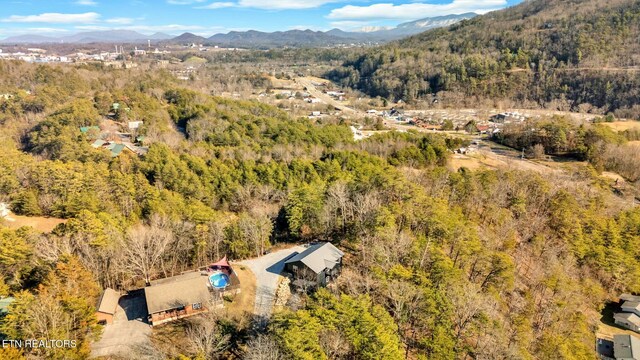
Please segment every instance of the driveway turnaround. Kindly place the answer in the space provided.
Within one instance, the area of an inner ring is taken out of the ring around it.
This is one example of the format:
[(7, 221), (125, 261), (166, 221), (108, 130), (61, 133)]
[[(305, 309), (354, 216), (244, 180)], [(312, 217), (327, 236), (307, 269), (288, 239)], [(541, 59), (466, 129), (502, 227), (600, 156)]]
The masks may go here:
[(91, 357), (115, 357), (119, 356), (124, 357), (132, 356), (136, 349), (150, 344), (151, 327), (147, 323), (147, 307), (144, 292), (137, 291), (121, 298), (116, 311), (113, 324), (104, 326), (103, 333), (100, 340), (92, 344), (92, 348)]
[(276, 251), (255, 259), (242, 261), (240, 264), (249, 267), (256, 277), (257, 286), (254, 312), (256, 315), (266, 319), (270, 317), (275, 299), (275, 295), (277, 290), (279, 276), (283, 270), (285, 261), (292, 257), (296, 254), (305, 250), (304, 246), (298, 246), (288, 249)]

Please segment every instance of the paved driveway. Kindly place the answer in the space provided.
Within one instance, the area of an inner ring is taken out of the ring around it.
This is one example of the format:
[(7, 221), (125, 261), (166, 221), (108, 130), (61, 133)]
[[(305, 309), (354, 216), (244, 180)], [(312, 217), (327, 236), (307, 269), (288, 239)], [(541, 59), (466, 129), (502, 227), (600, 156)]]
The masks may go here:
[(130, 356), (135, 349), (150, 344), (151, 327), (147, 323), (147, 310), (144, 292), (138, 291), (125, 296), (120, 299), (114, 318), (113, 324), (104, 326), (103, 333), (100, 340), (92, 344), (92, 350), (91, 357)]
[(296, 254), (305, 250), (305, 247), (297, 246), (292, 248), (283, 250), (276, 251), (258, 258), (249, 260), (242, 261), (241, 264), (250, 268), (256, 277), (257, 286), (254, 313), (262, 318), (266, 319), (270, 316), (275, 299), (275, 295), (277, 290), (279, 276), (283, 269), (285, 261)]

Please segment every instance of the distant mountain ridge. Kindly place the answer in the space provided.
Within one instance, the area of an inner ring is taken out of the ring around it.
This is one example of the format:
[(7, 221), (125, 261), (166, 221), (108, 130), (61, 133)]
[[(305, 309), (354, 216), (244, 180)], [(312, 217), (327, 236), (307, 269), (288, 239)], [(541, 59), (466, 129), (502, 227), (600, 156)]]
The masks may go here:
[(72, 35), (57, 37), (44, 36), (27, 34), (10, 37), (0, 41), (0, 43), (8, 44), (47, 43), (109, 43), (113, 42), (124, 43), (141, 43), (150, 40), (157, 42), (158, 41), (172, 39), (171, 35), (160, 33), (149, 35), (142, 34), (135, 31), (127, 30), (110, 30), (106, 31), (99, 31), (83, 32)]
[[(396, 28), (356, 32), (349, 32), (338, 29), (333, 29), (325, 32), (308, 30), (299, 30), (279, 31), (270, 33), (251, 30), (243, 32), (233, 31), (226, 34), (217, 34), (206, 39), (203, 43), (214, 45), (255, 48), (267, 48), (289, 46), (295, 47), (322, 46), (356, 43), (376, 43), (396, 40), (436, 28), (449, 26), (464, 20), (470, 19), (478, 15), (474, 13), (461, 14), (433, 17), (400, 24)], [(173, 42), (179, 42), (179, 37), (169, 41)]]
[(0, 41), (4, 44), (70, 43), (146, 43), (148, 40), (173, 44), (182, 44), (193, 43), (231, 47), (254, 48), (298, 47), (333, 46), (342, 44), (363, 43), (381, 43), (399, 39), (420, 33), (430, 29), (449, 26), (458, 22), (475, 17), (475, 12), (462, 14), (432, 17), (401, 24), (394, 28), (372, 28), (357, 32), (349, 32), (338, 29), (327, 31), (298, 30), (278, 31), (269, 33), (252, 30), (240, 32), (234, 31), (224, 34), (216, 34), (207, 38), (187, 32), (177, 37), (161, 33), (147, 35), (129, 30), (117, 30), (82, 32), (76, 34), (58, 37), (27, 34), (10, 37)]

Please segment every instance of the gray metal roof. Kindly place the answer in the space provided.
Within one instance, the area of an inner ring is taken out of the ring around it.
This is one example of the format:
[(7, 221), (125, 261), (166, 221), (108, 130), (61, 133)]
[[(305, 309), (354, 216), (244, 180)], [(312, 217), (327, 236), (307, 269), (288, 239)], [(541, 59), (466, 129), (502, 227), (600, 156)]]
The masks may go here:
[(614, 335), (614, 354), (616, 359), (635, 360), (640, 360), (640, 338), (631, 335), (622, 334), (618, 335)]
[(97, 311), (102, 313), (114, 315), (116, 311), (120, 297), (119, 293), (113, 289), (107, 288), (104, 292), (99, 302)]
[(205, 307), (212, 298), (208, 286), (208, 277), (198, 272), (189, 273), (155, 281), (152, 282), (151, 286), (145, 288), (145, 295), (149, 314), (165, 311), (197, 303), (201, 303)]
[(303, 263), (317, 274), (321, 273), (326, 268), (332, 269), (340, 260), (344, 255), (344, 253), (330, 243), (326, 242), (312, 245), (305, 250), (286, 261), (286, 263), (302, 262)]
[(640, 317), (634, 313), (617, 313), (613, 315), (616, 320), (623, 320), (628, 322), (637, 326), (640, 326)]
[(620, 295), (620, 299), (624, 301), (640, 301), (640, 296), (629, 294), (625, 294), (627, 293)]
[(640, 301), (626, 301), (622, 304), (622, 308), (627, 308), (631, 309), (640, 310)]

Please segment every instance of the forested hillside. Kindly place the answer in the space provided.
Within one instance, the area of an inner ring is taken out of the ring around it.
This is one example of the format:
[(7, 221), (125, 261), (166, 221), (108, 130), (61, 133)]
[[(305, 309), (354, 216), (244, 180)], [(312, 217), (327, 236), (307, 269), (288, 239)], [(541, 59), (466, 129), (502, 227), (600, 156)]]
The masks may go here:
[[(162, 71), (152, 73), (84, 67), (54, 67), (0, 61), (0, 93), (16, 94), (0, 103), (0, 202), (7, 202), (17, 214), (52, 216), (68, 220), (47, 235), (28, 228), (16, 230), (0, 227), (0, 295), (12, 295), (16, 300), (0, 323), (0, 338), (57, 338), (78, 340), (80, 346), (73, 349), (36, 349), (27, 354), (11, 349), (0, 349), (0, 358), (81, 359), (89, 355), (89, 342), (100, 335), (93, 312), (101, 288), (135, 289), (152, 280), (204, 265), (227, 254), (233, 261), (261, 255), (272, 244), (329, 240), (345, 251), (345, 266), (336, 286), (305, 298), (298, 307), (277, 312), (266, 330), (258, 335), (250, 322), (234, 322), (220, 313), (215, 337), (223, 343), (209, 352), (185, 350), (182, 359), (261, 358), (268, 353), (277, 358), (308, 359), (396, 359), (400, 358), (457, 359), (585, 359), (594, 358), (595, 331), (604, 301), (621, 292), (640, 292), (640, 211), (618, 201), (591, 168), (546, 176), (513, 170), (450, 171), (446, 167), (452, 149), (460, 147), (460, 141), (435, 134), (389, 132), (356, 144), (345, 122), (296, 119), (281, 110), (252, 101), (237, 101), (214, 97), (184, 87)], [(80, 131), (80, 127), (104, 125), (107, 114), (116, 124), (129, 120), (145, 120), (138, 134), (149, 148), (145, 156), (125, 152), (114, 158), (107, 151), (91, 147), (95, 134)], [(132, 358), (175, 358), (176, 353), (162, 354), (159, 349), (141, 349)]]
[(368, 94), (396, 100), (415, 101), (419, 99), (432, 100), (431, 93), (437, 93), (440, 100), (447, 104), (474, 106), (514, 105), (523, 107), (589, 111), (600, 113), (614, 112), (624, 117), (640, 117), (639, 95), (640, 81), (639, 55), (640, 45), (640, 2), (632, 0), (601, 1), (597, 0), (530, 0), (516, 6), (461, 22), (446, 29), (433, 30), (371, 51), (367, 54), (353, 57), (327, 76), (343, 85), (359, 89)]

